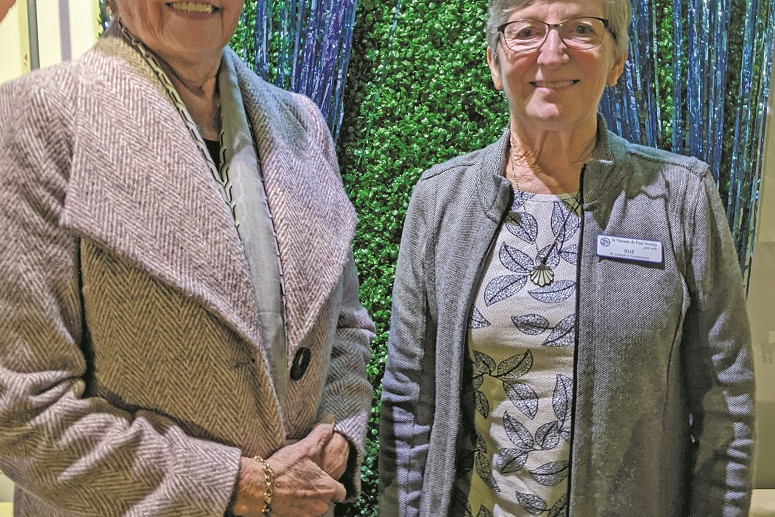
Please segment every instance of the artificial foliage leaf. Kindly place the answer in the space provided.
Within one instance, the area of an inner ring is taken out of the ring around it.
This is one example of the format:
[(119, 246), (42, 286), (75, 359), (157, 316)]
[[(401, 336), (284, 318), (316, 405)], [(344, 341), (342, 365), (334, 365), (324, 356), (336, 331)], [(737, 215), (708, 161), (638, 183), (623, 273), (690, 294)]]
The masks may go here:
[(533, 388), (526, 384), (521, 382), (511, 381), (504, 381), (503, 385), (509, 400), (524, 414), (531, 420), (535, 418), (538, 408), (538, 396)]
[(535, 441), (532, 435), (528, 429), (517, 419), (510, 416), (508, 412), (504, 412), (504, 428), (509, 439), (517, 449), (527, 452), (534, 450)]

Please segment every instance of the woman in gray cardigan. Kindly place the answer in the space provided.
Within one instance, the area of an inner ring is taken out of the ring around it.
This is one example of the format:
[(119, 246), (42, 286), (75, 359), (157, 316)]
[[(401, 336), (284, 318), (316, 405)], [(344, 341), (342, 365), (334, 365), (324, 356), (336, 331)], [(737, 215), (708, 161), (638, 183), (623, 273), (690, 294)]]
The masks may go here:
[(380, 448), (381, 516), (635, 516), (746, 516), (750, 497), (754, 392), (749, 332), (739, 270), (728, 226), (708, 167), (697, 160), (632, 144), (608, 132), (596, 110), (604, 88), (616, 84), (626, 61), (630, 0), (492, 0), (488, 14), (488, 62), (495, 86), (506, 94), (510, 125), (496, 143), (425, 171), (414, 191), (404, 227), (393, 296), (393, 311), (382, 397)]
[(14, 514), (22, 516), (136, 516), (205, 517), (277, 515), (305, 517), (326, 513), (333, 502), (357, 495), (359, 466), (371, 395), (365, 369), (373, 326), (357, 297), (358, 283), (350, 249), (356, 215), (342, 187), (330, 135), (319, 111), (308, 98), (280, 90), (262, 81), (226, 47), (241, 13), (243, 0), (168, 2), (161, 0), (115, 0), (116, 20), (97, 45), (79, 60), (31, 74), (0, 87), (0, 315), (0, 469), (16, 483)]

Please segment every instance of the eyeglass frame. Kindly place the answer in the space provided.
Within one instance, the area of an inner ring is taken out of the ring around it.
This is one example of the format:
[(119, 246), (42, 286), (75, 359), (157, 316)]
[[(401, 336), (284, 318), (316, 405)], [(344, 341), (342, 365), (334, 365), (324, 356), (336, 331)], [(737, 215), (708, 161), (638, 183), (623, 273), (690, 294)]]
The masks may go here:
[[(580, 50), (588, 50), (602, 45), (603, 39), (597, 44), (590, 47), (578, 48), (567, 44), (561, 35), (560, 30), (564, 23), (574, 20), (581, 19), (594, 19), (602, 22), (605, 30), (616, 40), (616, 35), (610, 30), (610, 20), (604, 18), (592, 16), (576, 16), (553, 24), (547, 23), (541, 20), (532, 19), (528, 18), (512, 20), (501, 25), (496, 29), (499, 34), (499, 39), (502, 38), (504, 45), (508, 50), (517, 54), (524, 54), (537, 51), (544, 45), (548, 37), (550, 31), (553, 29), (557, 30), (559, 39), (569, 48)], [(537, 22), (545, 25), (547, 29), (541, 42), (533, 48), (525, 50), (513, 50), (506, 42), (504, 29), (509, 25), (521, 21)]]

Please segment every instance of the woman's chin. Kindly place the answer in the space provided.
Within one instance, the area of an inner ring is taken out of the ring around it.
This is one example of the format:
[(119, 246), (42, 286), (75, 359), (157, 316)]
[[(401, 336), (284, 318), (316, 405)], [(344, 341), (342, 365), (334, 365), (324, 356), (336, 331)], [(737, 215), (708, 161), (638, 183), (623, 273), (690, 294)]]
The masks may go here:
[(547, 105), (535, 110), (528, 110), (520, 115), (514, 117), (523, 129), (531, 132), (540, 131), (550, 131), (555, 132), (572, 131), (589, 123), (593, 125), (596, 124), (596, 110), (589, 114), (580, 114), (574, 110), (570, 110), (563, 106), (553, 105)]
[(569, 122), (564, 113), (558, 110), (545, 110), (540, 113), (533, 114), (529, 114), (523, 124), (523, 127), (531, 131), (561, 131), (568, 128)]

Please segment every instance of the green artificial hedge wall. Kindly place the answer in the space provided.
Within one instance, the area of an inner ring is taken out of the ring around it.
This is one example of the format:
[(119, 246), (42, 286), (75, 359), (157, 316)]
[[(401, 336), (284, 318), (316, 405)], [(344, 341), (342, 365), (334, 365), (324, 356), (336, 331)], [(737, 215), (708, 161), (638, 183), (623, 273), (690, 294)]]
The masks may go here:
[(355, 255), (361, 281), (361, 298), (378, 327), (368, 374), (375, 390), (362, 475), (363, 496), (354, 506), (338, 508), (337, 515), (372, 516), (377, 514), (377, 476), (379, 395), (390, 319), (391, 292), (403, 221), (412, 189), (422, 171), (435, 164), (487, 145), (499, 137), (508, 121), (505, 99), (493, 88), (486, 62), (484, 27), (486, 2), (466, 0), (412, 0), (401, 3), (400, 15), (395, 15), (395, 3), (376, 0), (359, 0), (345, 100), (344, 118), (338, 144), (340, 165), (346, 189), (359, 215), (359, 225), (354, 244)]

